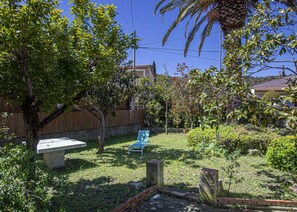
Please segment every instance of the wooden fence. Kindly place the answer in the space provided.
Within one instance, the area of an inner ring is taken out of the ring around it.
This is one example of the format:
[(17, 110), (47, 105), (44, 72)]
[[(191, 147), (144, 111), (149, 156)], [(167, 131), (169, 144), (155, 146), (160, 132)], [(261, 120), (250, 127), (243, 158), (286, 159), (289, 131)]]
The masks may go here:
[[(101, 127), (101, 125), (94, 116), (87, 112), (81, 111), (73, 111), (69, 112), (66, 112), (51, 122), (42, 130), (40, 134), (42, 135), (54, 133), (58, 133), (78, 131), (94, 129), (97, 129)], [(143, 110), (132, 110), (134, 111), (126, 110), (117, 110), (114, 115), (108, 114), (106, 122), (106, 127), (124, 126), (129, 125), (143, 123), (144, 118), (144, 114)], [(11, 113), (8, 119), (8, 126), (12, 132), (17, 136), (15, 137), (21, 137), (25, 135), (25, 130), (24, 125), (23, 118), (21, 113)], [(44, 113), (39, 113), (40, 120), (47, 115)]]

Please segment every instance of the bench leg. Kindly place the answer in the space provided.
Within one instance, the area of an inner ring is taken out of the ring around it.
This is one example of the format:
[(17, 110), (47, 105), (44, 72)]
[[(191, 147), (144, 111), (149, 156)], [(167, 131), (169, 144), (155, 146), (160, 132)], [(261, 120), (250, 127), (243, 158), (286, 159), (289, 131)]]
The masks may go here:
[(45, 159), (46, 165), (50, 168), (57, 168), (64, 167), (65, 165), (65, 160), (64, 158), (65, 154), (65, 150), (60, 150), (60, 151), (44, 153), (43, 155), (44, 161)]

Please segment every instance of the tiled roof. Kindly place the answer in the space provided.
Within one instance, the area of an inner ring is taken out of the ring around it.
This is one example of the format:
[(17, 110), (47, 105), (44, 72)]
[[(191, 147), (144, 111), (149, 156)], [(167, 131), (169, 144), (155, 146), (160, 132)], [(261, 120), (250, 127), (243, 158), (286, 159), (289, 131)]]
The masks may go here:
[(252, 90), (253, 89), (260, 91), (276, 90), (280, 91), (287, 86), (286, 82), (287, 84), (288, 79), (295, 77), (294, 75), (289, 75), (291, 76), (284, 77), (277, 79), (266, 82), (252, 86)]

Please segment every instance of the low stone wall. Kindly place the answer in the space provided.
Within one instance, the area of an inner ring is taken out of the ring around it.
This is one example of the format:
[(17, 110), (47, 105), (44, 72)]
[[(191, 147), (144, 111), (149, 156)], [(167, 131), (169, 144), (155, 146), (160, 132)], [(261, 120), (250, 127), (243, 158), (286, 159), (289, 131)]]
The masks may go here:
[[(182, 128), (168, 128), (168, 133), (183, 133), (184, 131), (184, 129)], [(153, 127), (152, 129), (151, 127), (151, 132), (154, 133), (165, 133), (165, 128), (157, 127)]]
[[(40, 139), (54, 138), (61, 137), (67, 137), (79, 140), (86, 141), (93, 140), (97, 140), (99, 133), (99, 129), (92, 129), (88, 130), (74, 131), (60, 133), (56, 133), (48, 134), (40, 136)], [(143, 124), (134, 124), (132, 125), (118, 126), (114, 127), (110, 127), (106, 128), (106, 138), (114, 136), (132, 134), (137, 134), (138, 130), (142, 129), (143, 128)], [(15, 139), (14, 140), (15, 143), (20, 143), (20, 142), (25, 140), (25, 138), (23, 137), (19, 137)], [(0, 141), (0, 146), (6, 144), (2, 141)]]
[[(73, 138), (79, 140), (85, 141), (92, 140), (96, 140), (98, 137), (99, 133), (99, 129), (90, 129), (92, 130), (87, 130), (68, 132), (49, 134), (41, 136), (42, 139), (57, 137), (66, 137)], [(106, 128), (106, 138), (114, 136), (132, 134), (136, 134), (143, 126), (143, 124), (134, 124), (132, 125), (118, 126), (114, 127), (110, 127)]]

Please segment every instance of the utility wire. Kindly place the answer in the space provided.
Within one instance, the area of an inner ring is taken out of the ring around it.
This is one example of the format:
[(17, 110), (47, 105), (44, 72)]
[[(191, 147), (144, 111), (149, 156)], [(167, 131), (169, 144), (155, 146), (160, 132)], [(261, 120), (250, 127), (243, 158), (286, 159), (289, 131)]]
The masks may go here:
[[(142, 49), (148, 49), (161, 50), (176, 51), (184, 51), (184, 49), (172, 48), (167, 48), (151, 47), (141, 46), (137, 48)], [(201, 52), (216, 53), (220, 53), (220, 51), (218, 50), (204, 50)], [(187, 50), (190, 52), (196, 52), (199, 50)]]
[[(146, 50), (153, 51), (163, 53), (172, 54), (181, 56), (185, 56), (183, 54), (172, 52), (165, 51), (152, 49), (143, 49)], [(214, 61), (218, 61), (218, 60), (210, 58), (200, 57), (192, 55), (187, 55), (187, 57), (191, 57), (201, 59)]]
[[(172, 39), (165, 41), (168, 42), (169, 42), (181, 40), (185, 40), (186, 38), (185, 37), (181, 37), (181, 38)], [(155, 42), (144, 43), (141, 45), (145, 45), (158, 44), (163, 42), (161, 41), (157, 41)], [(213, 34), (216, 33), (219, 33), (219, 31), (210, 32)], [(197, 35), (194, 37), (199, 37), (202, 35), (200, 34), (201, 35)]]
[[(145, 43), (141, 45), (147, 45), (156, 44), (163, 43), (159, 41), (157, 42), (155, 42)], [(176, 38), (178, 39), (167, 40), (167, 42), (178, 41), (179, 40), (183, 40), (186, 38)]]

